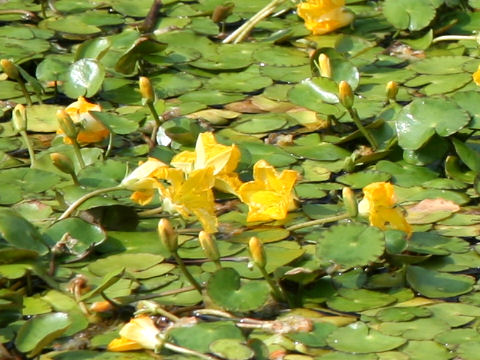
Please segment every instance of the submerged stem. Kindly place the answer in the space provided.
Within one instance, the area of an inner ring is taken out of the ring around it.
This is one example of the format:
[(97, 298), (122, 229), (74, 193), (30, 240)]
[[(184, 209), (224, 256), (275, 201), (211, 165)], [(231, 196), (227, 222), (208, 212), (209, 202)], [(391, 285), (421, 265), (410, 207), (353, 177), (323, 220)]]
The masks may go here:
[(180, 268), (180, 269), (185, 276), (195, 289), (201, 294), (202, 294), (202, 289), (201, 285), (197, 282), (191, 274), (186, 267), (184, 262), (182, 258), (178, 255), (177, 251), (172, 251), (172, 255), (176, 261)]
[(352, 107), (348, 107), (346, 108), (358, 129), (366, 139), (369, 143), (373, 150), (376, 150), (378, 147), (377, 143), (375, 139), (369, 131), (363, 126), (356, 110)]
[(321, 225), (326, 223), (333, 222), (350, 218), (350, 216), (348, 213), (344, 213), (339, 215), (323, 218), (305, 222), (300, 224), (293, 225), (287, 228), (286, 229), (286, 230), (291, 231), (293, 231), (307, 227), (318, 225)]
[(21, 136), (23, 139), (28, 151), (30, 160), (30, 166), (32, 169), (35, 165), (35, 155), (33, 147), (29, 139), (26, 131), (20, 131)]

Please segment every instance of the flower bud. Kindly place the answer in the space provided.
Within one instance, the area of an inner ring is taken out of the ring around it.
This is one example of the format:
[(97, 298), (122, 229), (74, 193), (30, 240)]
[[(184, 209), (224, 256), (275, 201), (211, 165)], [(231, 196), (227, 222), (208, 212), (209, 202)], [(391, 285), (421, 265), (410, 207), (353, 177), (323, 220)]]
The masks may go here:
[(61, 171), (67, 174), (71, 175), (75, 175), (75, 172), (73, 163), (69, 157), (63, 154), (59, 153), (51, 153), (50, 155), (53, 165)]
[(321, 53), (318, 58), (319, 64), (320, 74), (322, 77), (331, 78), (332, 74), (331, 65), (329, 57), (325, 54)]
[(10, 78), (14, 80), (19, 80), (20, 76), (17, 68), (15, 64), (11, 61), (7, 59), (2, 59), (1, 58), (0, 63), (4, 71), (7, 75)]
[(171, 223), (168, 219), (163, 218), (159, 222), (157, 230), (161, 241), (167, 250), (171, 253), (175, 252), (178, 248), (178, 237), (176, 231), (172, 227)]
[(27, 127), (27, 123), (26, 110), (25, 106), (21, 104), (17, 104), (14, 109), (12, 115), (12, 121), (14, 129), (18, 132), (25, 131), (26, 131)]
[(358, 205), (357, 200), (353, 191), (350, 187), (344, 187), (342, 190), (342, 196), (344, 204), (345, 207), (350, 217), (356, 217), (358, 214)]
[(198, 238), (201, 246), (207, 258), (213, 261), (218, 261), (220, 257), (219, 251), (216, 243), (214, 239), (207, 232), (203, 231), (202, 230), (199, 234)]
[(97, 312), (105, 312), (109, 311), (113, 309), (113, 306), (111, 302), (104, 300), (105, 301), (100, 301), (92, 303), (89, 308), (90, 311)]
[(155, 94), (151, 83), (149, 79), (149, 78), (141, 76), (139, 79), (139, 86), (140, 92), (144, 101), (147, 103), (153, 103), (155, 100)]
[(250, 255), (252, 259), (255, 264), (256, 265), (261, 268), (264, 268), (266, 264), (266, 257), (264, 249), (263, 244), (257, 237), (251, 237), (249, 241), (249, 249)]
[(57, 119), (61, 130), (68, 138), (72, 139), (76, 139), (78, 132), (78, 130), (73, 121), (69, 115), (65, 110), (58, 110), (57, 113)]
[(389, 81), (386, 86), (386, 95), (388, 100), (392, 100), (395, 101), (398, 93), (399, 88), (398, 87), (398, 83), (394, 81)]
[(233, 8), (234, 8), (234, 4), (230, 2), (227, 2), (229, 3), (219, 5), (215, 8), (212, 14), (211, 18), (214, 23), (217, 23), (222, 21), (228, 17), (231, 13)]
[(347, 109), (352, 108), (354, 100), (352, 89), (348, 82), (344, 81), (341, 81), (339, 85), (339, 99), (341, 104)]

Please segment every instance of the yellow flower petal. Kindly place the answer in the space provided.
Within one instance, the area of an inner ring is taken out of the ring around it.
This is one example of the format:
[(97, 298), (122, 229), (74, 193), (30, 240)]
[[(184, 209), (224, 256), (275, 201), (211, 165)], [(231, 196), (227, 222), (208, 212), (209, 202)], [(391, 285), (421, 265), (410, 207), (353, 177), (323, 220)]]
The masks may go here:
[(279, 175), (273, 167), (263, 160), (259, 160), (254, 166), (253, 175), (255, 180), (242, 184), (238, 190), (238, 194), (241, 200), (249, 206), (249, 212), (247, 218), (247, 222), (260, 221), (279, 220), (285, 218), (289, 210), (293, 210), (296, 206), (293, 191), (293, 187), (298, 178), (298, 172), (291, 170), (285, 170)]
[(305, 26), (315, 35), (321, 35), (330, 32), (347, 25), (353, 21), (353, 14), (344, 11), (342, 7), (346, 4), (344, 0), (310, 0), (300, 3), (297, 7), (297, 14), (305, 20)]
[(194, 166), (196, 155), (196, 153), (192, 151), (183, 151), (173, 157), (170, 163), (170, 165), (178, 169), (180, 169), (186, 173), (189, 173), (194, 170)]
[(160, 330), (156, 327), (153, 321), (150, 317), (143, 315), (130, 319), (130, 322), (123, 326), (119, 333), (121, 337), (135, 342), (145, 349), (155, 349), (161, 342), (158, 336), (160, 334)]
[[(73, 122), (81, 124), (81, 128), (77, 137), (77, 141), (82, 144), (88, 144), (103, 141), (109, 134), (109, 130), (104, 125), (89, 114), (89, 111), (103, 111), (100, 105), (88, 102), (85, 98), (81, 96), (74, 102), (65, 108), (68, 115), (72, 118)], [(70, 143), (69, 139), (65, 136), (64, 141), (66, 143)], [(57, 133), (61, 134), (62, 130), (57, 130)]]
[(143, 347), (134, 341), (121, 337), (113, 340), (108, 344), (107, 349), (107, 350), (117, 352), (128, 351), (139, 350)]
[(395, 199), (394, 188), (392, 184), (387, 182), (375, 182), (364, 187), (363, 190), (365, 197), (359, 204), (359, 210), (360, 214), (367, 215), (368, 213), (370, 224), (384, 230), (387, 228), (387, 223), (392, 228), (403, 231), (410, 235), (412, 230), (401, 211), (397, 208), (395, 208)]
[(472, 75), (473, 81), (474, 81), (476, 85), (480, 86), (480, 64), (477, 69)]

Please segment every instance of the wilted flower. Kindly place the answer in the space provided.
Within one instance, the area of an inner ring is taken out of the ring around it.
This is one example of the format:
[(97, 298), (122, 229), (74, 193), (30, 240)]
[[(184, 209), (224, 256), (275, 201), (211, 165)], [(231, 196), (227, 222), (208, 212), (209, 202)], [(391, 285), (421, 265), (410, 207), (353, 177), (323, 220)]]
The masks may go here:
[(155, 325), (153, 321), (149, 316), (141, 315), (130, 320), (130, 322), (123, 326), (119, 333), (121, 337), (111, 341), (108, 346), (108, 350), (113, 351), (128, 351), (142, 349), (149, 349), (153, 350), (162, 345), (162, 340), (160, 336), (161, 332)]
[(156, 177), (160, 168), (167, 168), (166, 164), (155, 158), (150, 158), (145, 162), (141, 163), (138, 167), (122, 180), (121, 185), (130, 190), (134, 191), (130, 198), (141, 205), (145, 205), (151, 202), (154, 196), (155, 192), (159, 187), (159, 183)]
[(297, 14), (305, 20), (305, 26), (315, 35), (319, 35), (334, 31), (351, 23), (354, 17), (352, 13), (344, 11), (343, 7), (345, 4), (345, 0), (308, 0), (305, 2), (300, 3), (297, 7)]
[(274, 168), (264, 160), (260, 160), (254, 165), (253, 174), (254, 180), (243, 184), (238, 190), (239, 198), (250, 207), (247, 218), (247, 222), (277, 220), (284, 219), (289, 211), (296, 208), (293, 187), (298, 178), (298, 173), (293, 170), (285, 170), (279, 175)]
[(376, 182), (370, 184), (363, 188), (363, 191), (365, 196), (359, 204), (359, 213), (364, 216), (368, 215), (370, 224), (383, 230), (386, 229), (386, 225), (389, 224), (392, 228), (403, 231), (410, 235), (412, 231), (410, 226), (402, 213), (399, 209), (394, 207), (396, 203), (393, 184), (387, 182)]
[[(80, 126), (77, 136), (77, 141), (81, 144), (86, 144), (99, 142), (105, 139), (109, 134), (109, 130), (99, 121), (94, 118), (88, 111), (102, 111), (100, 105), (88, 102), (82, 95), (77, 100), (68, 106), (64, 110), (70, 117), (75, 124), (79, 124)], [(70, 144), (71, 140), (66, 136), (63, 141)], [(64, 130), (60, 129), (56, 133), (62, 134)]]
[(176, 155), (171, 161), (171, 165), (188, 173), (194, 170), (204, 169), (212, 166), (215, 177), (215, 187), (221, 191), (235, 193), (238, 188), (242, 183), (234, 171), (238, 164), (240, 157), (240, 151), (236, 145), (226, 146), (217, 142), (212, 131), (199, 134), (196, 144), (195, 151), (184, 151)]

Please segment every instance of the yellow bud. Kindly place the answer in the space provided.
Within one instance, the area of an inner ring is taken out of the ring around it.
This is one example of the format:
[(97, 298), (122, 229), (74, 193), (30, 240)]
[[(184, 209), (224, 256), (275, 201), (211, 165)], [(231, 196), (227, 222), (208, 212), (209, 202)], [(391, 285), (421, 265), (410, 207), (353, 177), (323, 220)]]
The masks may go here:
[(218, 261), (220, 257), (219, 251), (216, 243), (214, 239), (209, 234), (202, 230), (199, 234), (198, 238), (201, 246), (208, 259), (212, 260), (213, 261)]
[(352, 108), (354, 100), (352, 89), (348, 82), (344, 81), (341, 81), (339, 85), (339, 96), (340, 102), (346, 109)]
[(68, 138), (73, 139), (71, 140), (76, 139), (78, 132), (78, 130), (73, 121), (69, 115), (65, 110), (58, 110), (56, 114), (60, 129)]
[(398, 83), (394, 81), (389, 81), (386, 86), (386, 91), (387, 99), (395, 101), (396, 97), (398, 93), (399, 88), (398, 87)]
[(151, 83), (149, 79), (149, 78), (141, 76), (139, 79), (139, 87), (142, 97), (146, 103), (153, 103), (155, 100), (155, 94)]
[(10, 78), (14, 80), (19, 80), (20, 76), (17, 68), (15, 64), (11, 61), (7, 59), (2, 59), (1, 58), (0, 63), (4, 71), (8, 76)]
[(323, 77), (330, 78), (332, 77), (332, 73), (330, 60), (328, 56), (327, 55), (323, 53), (319, 55), (319, 63), (320, 75)]
[(75, 175), (74, 165), (69, 157), (63, 154), (59, 153), (51, 153), (50, 155), (53, 165), (61, 171), (67, 174), (71, 175)]
[(263, 244), (257, 237), (251, 237), (249, 241), (249, 250), (251, 257), (253, 261), (258, 267), (263, 268), (265, 267), (266, 263), (266, 257), (264, 249)]
[(15, 130), (19, 132), (24, 131), (26, 131), (27, 127), (27, 123), (26, 108), (21, 104), (17, 104), (14, 109), (12, 115), (12, 122)]
[(157, 230), (159, 235), (160, 239), (167, 250), (171, 253), (175, 252), (178, 248), (178, 237), (176, 232), (173, 228), (169, 220), (164, 218), (162, 218), (159, 222)]
[(357, 200), (353, 191), (350, 187), (344, 187), (342, 190), (342, 196), (344, 204), (345, 207), (350, 217), (356, 217), (358, 214), (358, 205)]
[(215, 8), (212, 14), (211, 18), (213, 22), (217, 23), (222, 21), (228, 17), (231, 13), (233, 8), (234, 8), (234, 4), (230, 2), (227, 2), (229, 3), (219, 5)]

